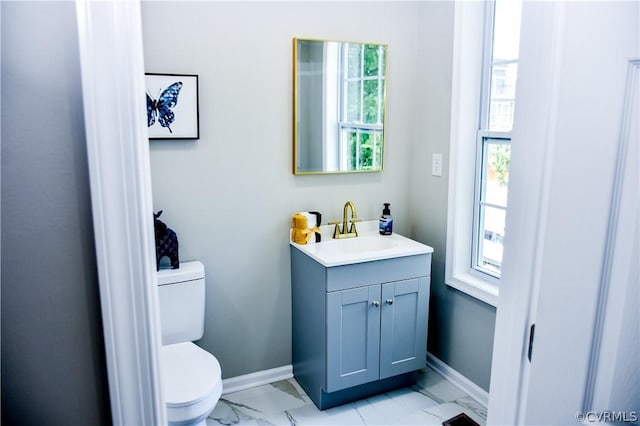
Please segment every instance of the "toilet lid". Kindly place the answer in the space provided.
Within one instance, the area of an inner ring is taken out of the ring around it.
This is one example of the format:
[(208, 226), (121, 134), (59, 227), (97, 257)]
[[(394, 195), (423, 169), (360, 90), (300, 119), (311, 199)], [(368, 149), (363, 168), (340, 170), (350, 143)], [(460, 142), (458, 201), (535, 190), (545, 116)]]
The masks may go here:
[(211, 394), (221, 380), (221, 371), (219, 363), (214, 356), (190, 342), (161, 346), (161, 369), (163, 392), (167, 405), (177, 406), (195, 403)]

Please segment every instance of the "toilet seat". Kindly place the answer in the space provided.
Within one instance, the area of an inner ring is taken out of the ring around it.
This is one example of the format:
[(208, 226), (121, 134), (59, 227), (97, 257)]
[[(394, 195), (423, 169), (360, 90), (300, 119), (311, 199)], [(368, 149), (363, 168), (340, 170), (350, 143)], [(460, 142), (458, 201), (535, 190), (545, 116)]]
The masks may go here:
[(221, 394), (222, 390), (221, 368), (219, 363), (215, 357), (191, 342), (161, 346), (161, 372), (164, 397), (166, 402), (168, 419), (170, 423), (177, 423), (195, 420), (197, 422), (205, 419), (213, 409)]

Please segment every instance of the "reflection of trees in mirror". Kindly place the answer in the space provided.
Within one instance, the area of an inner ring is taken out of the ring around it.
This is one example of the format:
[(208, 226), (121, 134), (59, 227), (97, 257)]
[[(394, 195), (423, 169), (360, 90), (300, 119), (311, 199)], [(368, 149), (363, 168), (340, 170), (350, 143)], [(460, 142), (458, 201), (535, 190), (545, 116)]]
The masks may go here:
[(364, 118), (364, 122), (373, 124), (376, 123), (382, 123), (381, 111), (379, 97), (378, 80), (369, 80), (364, 82), (364, 91), (363, 96), (364, 112), (363, 110)]
[(382, 151), (381, 136), (379, 132), (366, 133), (353, 131), (349, 133), (349, 159), (348, 163), (351, 170), (371, 170), (381, 167), (381, 157)]
[(342, 57), (348, 62), (342, 68), (344, 73), (343, 90), (341, 97), (346, 108), (343, 112), (342, 127), (349, 130), (344, 135), (348, 138), (347, 144), (349, 157), (347, 163), (350, 170), (371, 170), (381, 168), (382, 144), (382, 128), (384, 117), (384, 75), (385, 47), (377, 45), (345, 44), (347, 54)]
[(377, 76), (381, 70), (380, 55), (380, 47), (373, 45), (364, 45), (364, 76)]
[(346, 44), (347, 50), (345, 72), (345, 84), (346, 94), (342, 94), (346, 101), (346, 113), (342, 120), (348, 121), (373, 124), (383, 124), (383, 115), (382, 108), (384, 88), (384, 46), (370, 45)]
[[(366, 133), (360, 133), (352, 132), (350, 140), (350, 165), (353, 170), (365, 170), (373, 168), (373, 154), (372, 143), (370, 140), (370, 135)], [(358, 140), (358, 136), (360, 136), (360, 140)]]
[(347, 44), (348, 53), (348, 57), (347, 61), (348, 65), (348, 71), (347, 76), (351, 78), (356, 78), (360, 76), (360, 72), (361, 68), (360, 66), (361, 62), (360, 57), (361, 50), (361, 46), (356, 44)]

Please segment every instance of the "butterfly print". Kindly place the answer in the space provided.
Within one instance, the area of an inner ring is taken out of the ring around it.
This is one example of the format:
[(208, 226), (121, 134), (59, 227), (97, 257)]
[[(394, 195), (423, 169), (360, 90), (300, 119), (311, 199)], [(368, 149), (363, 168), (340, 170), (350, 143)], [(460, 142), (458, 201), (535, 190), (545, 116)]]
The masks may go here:
[(155, 100), (147, 93), (146, 97), (147, 105), (148, 127), (151, 127), (155, 122), (157, 116), (158, 123), (163, 127), (165, 127), (172, 133), (170, 126), (175, 120), (175, 115), (171, 108), (174, 108), (177, 104), (179, 92), (183, 85), (183, 82), (175, 82), (167, 87), (167, 89), (163, 91), (157, 100)]

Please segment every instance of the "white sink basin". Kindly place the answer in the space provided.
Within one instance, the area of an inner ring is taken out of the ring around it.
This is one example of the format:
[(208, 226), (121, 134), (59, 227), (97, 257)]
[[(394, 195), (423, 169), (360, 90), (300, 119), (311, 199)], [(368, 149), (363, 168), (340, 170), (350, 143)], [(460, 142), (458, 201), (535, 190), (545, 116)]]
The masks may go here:
[(366, 235), (353, 238), (343, 239), (339, 240), (333, 239), (320, 244), (316, 248), (319, 252), (323, 252), (327, 251), (339, 254), (374, 252), (382, 250), (388, 250), (398, 246), (399, 243), (397, 239), (393, 238), (387, 238), (390, 236), (372, 235)]
[(333, 227), (321, 227), (323, 231), (322, 242), (302, 245), (291, 242), (290, 244), (310, 256), (323, 265), (329, 267), (400, 257), (429, 253), (433, 252), (433, 248), (395, 233), (391, 235), (379, 235), (377, 228), (377, 221), (357, 223), (359, 237), (336, 239), (332, 238)]

